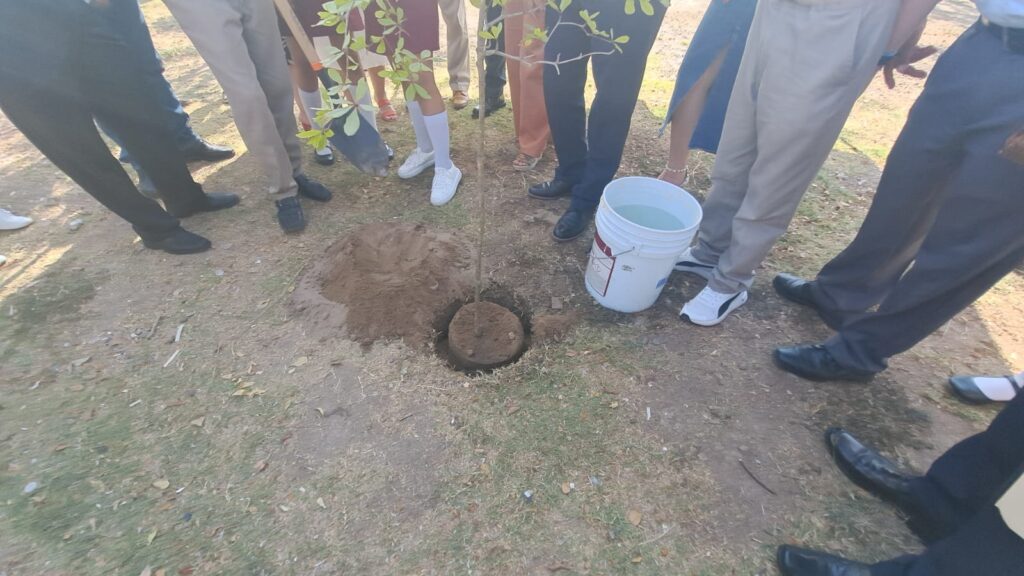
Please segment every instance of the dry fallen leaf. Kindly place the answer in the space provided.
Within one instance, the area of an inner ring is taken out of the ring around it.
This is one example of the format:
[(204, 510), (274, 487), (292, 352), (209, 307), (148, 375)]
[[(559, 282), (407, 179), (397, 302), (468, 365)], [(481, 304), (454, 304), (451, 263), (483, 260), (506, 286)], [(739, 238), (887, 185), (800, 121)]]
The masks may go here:
[(325, 503), (322, 497), (318, 497), (316, 502), (319, 507), (323, 509), (327, 508)]
[(643, 559), (643, 557), (639, 555), (636, 556), (631, 559), (631, 563), (637, 564), (641, 563)]
[(569, 482), (563, 482), (561, 485), (561, 489), (562, 493), (566, 495), (570, 494), (571, 490), (571, 487)]
[(631, 524), (635, 526), (639, 526), (642, 520), (642, 514), (639, 510), (632, 509), (627, 512), (627, 519)]
[(181, 576), (188, 576), (192, 574), (194, 569), (190, 566), (186, 566), (178, 570), (178, 574)]
[(147, 546), (151, 544), (156, 538), (158, 534), (158, 529), (154, 528), (150, 533), (147, 538)]
[(160, 490), (164, 490), (168, 488), (170, 484), (168, 480), (164, 479), (160, 479), (153, 482), (152, 486)]
[(609, 407), (614, 409), (619, 407), (619, 402), (615, 401), (614, 401), (609, 404)]
[(193, 426), (200, 427), (200, 428), (204, 426), (205, 420), (205, 416), (194, 419), (189, 423)]
[(287, 512), (291, 509), (287, 506), (283, 505), (279, 505), (279, 509), (283, 512)]
[(166, 570), (162, 568), (155, 571), (154, 576), (166, 576)]
[(63, 444), (59, 445), (58, 445), (53, 448), (53, 452), (60, 452), (64, 450), (69, 446)]
[(264, 471), (268, 466), (268, 462), (264, 460), (259, 460), (254, 466), (254, 471), (257, 473)]
[(147, 566), (141, 571), (139, 576), (152, 576), (152, 568), (149, 566)]
[(292, 366), (299, 367), (300, 367), (304, 365), (309, 361), (308, 357), (303, 356), (297, 358), (293, 361)]

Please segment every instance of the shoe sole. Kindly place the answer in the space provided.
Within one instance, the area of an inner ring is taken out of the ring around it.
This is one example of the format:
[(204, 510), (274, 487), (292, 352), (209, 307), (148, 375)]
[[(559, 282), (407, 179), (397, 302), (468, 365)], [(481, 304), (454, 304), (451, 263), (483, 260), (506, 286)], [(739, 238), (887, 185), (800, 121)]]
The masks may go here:
[(212, 249), (212, 242), (204, 246), (186, 250), (174, 250), (151, 245), (143, 241), (143, 245), (148, 249), (161, 251), (173, 255), (185, 255), (202, 253)]
[(849, 377), (845, 378), (824, 377), (817, 374), (809, 373), (799, 367), (791, 365), (781, 359), (778, 350), (772, 352), (773, 363), (782, 370), (807, 380), (818, 382), (848, 382), (867, 383), (874, 379), (874, 374), (867, 376), (862, 376), (854, 378)]
[(555, 235), (553, 230), (551, 233), (551, 236), (553, 240), (559, 243), (567, 243), (577, 239), (584, 235), (587, 231), (586, 226), (582, 231), (575, 235), (571, 237), (567, 238), (562, 238)]
[(568, 192), (557, 196), (546, 196), (536, 195), (531, 192), (527, 189), (527, 194), (531, 197), (537, 199), (548, 201), (556, 200), (570, 196), (572, 192)]
[(737, 304), (719, 318), (714, 321), (707, 323), (695, 320), (683, 311), (680, 312), (680, 317), (684, 318), (692, 324), (704, 327), (711, 327), (720, 324), (734, 312), (742, 306), (748, 301), (749, 295), (745, 294), (739, 301), (739, 304)]
[(431, 205), (437, 207), (443, 206), (450, 202), (454, 197), (457, 194), (458, 188), (461, 183), (462, 178), (462, 174), (460, 172), (460, 176), (458, 180), (455, 185), (455, 189), (452, 193), (450, 197), (445, 201), (440, 203), (436, 203), (433, 199), (429, 200)]
[(176, 218), (182, 219), (203, 213), (208, 213), (221, 211), (229, 209), (239, 205), (240, 203), (240, 197), (233, 202), (234, 203), (212, 209), (201, 209), (184, 212), (177, 212), (167, 211)]
[(334, 156), (327, 157), (323, 156), (315, 155), (314, 159), (317, 164), (323, 166), (330, 166), (335, 164), (336, 160)]

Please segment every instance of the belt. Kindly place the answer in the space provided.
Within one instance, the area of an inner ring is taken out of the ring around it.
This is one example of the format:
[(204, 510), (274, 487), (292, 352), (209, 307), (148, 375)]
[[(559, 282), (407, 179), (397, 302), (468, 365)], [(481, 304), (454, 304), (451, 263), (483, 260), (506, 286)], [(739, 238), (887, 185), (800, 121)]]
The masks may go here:
[(979, 22), (986, 29), (1000, 39), (1004, 47), (1008, 50), (1012, 52), (1024, 54), (1024, 28), (1012, 28), (1001, 26), (990, 21), (986, 18), (982, 17)]

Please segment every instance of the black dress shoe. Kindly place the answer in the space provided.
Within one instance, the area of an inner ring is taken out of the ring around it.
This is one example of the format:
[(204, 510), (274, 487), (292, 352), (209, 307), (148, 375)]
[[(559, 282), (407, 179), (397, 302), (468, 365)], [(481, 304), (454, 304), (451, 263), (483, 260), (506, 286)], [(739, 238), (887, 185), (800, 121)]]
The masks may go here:
[(200, 161), (213, 162), (225, 160), (234, 156), (235, 152), (231, 148), (210, 143), (201, 138), (181, 149), (186, 162), (195, 162)]
[(558, 242), (568, 242), (582, 235), (586, 230), (591, 217), (591, 213), (577, 210), (570, 209), (558, 220), (552, 232), (553, 239)]
[[(485, 117), (489, 117), (490, 115), (506, 106), (506, 101), (503, 99), (499, 99), (495, 100), (485, 101), (484, 110)], [(479, 119), (480, 113), (480, 106), (478, 105), (473, 108), (471, 115), (473, 119)]]
[(896, 464), (872, 449), (865, 446), (843, 428), (834, 427), (828, 429), (825, 433), (826, 446), (841, 471), (854, 483), (880, 498), (896, 505), (911, 515), (916, 512), (911, 496), (911, 482), (915, 478), (902, 472)]
[(285, 233), (294, 233), (303, 230), (306, 226), (306, 220), (298, 197), (292, 196), (276, 201), (275, 204), (277, 208), (277, 218), (280, 226)]
[(813, 282), (804, 280), (791, 274), (781, 273), (774, 278), (772, 284), (776, 292), (785, 299), (791, 302), (814, 309), (825, 323), (831, 328), (838, 331), (842, 324), (839, 320), (828, 315), (813, 296)]
[[(985, 393), (978, 385), (975, 376), (954, 376), (949, 379), (949, 383), (954, 393), (961, 399), (968, 403), (979, 405), (992, 403), (998, 401), (988, 397)], [(1006, 379), (1014, 391), (1016, 395), (1022, 393), (1022, 388), (1018, 383), (1014, 376), (1009, 375), (1001, 377)]]
[(206, 238), (190, 232), (182, 228), (178, 229), (165, 236), (158, 238), (142, 238), (143, 245), (150, 249), (161, 250), (168, 253), (178, 255), (199, 253), (209, 250), (212, 246), (211, 242)]
[(869, 565), (849, 560), (822, 552), (785, 545), (778, 547), (776, 560), (782, 576), (871, 576), (871, 571)]
[(205, 193), (206, 201), (183, 210), (168, 210), (172, 215), (178, 218), (186, 218), (193, 215), (204, 212), (211, 212), (230, 208), (240, 203), (240, 200), (238, 195), (227, 193)]
[(327, 202), (333, 197), (332, 193), (322, 184), (310, 178), (304, 174), (300, 174), (294, 177), (298, 187), (298, 193), (303, 196), (319, 202)]
[(780, 347), (775, 350), (773, 356), (776, 364), (784, 370), (803, 378), (816, 381), (827, 381), (840, 380), (864, 382), (869, 381), (874, 377), (875, 373), (858, 369), (841, 366), (823, 345), (803, 345), (791, 347)]
[(314, 155), (314, 159), (317, 164), (324, 166), (332, 166), (335, 162), (335, 157), (331, 148), (327, 146), (326, 152), (322, 154), (318, 151), (315, 151)]
[(553, 180), (533, 185), (528, 188), (528, 195), (535, 198), (546, 200), (551, 200), (570, 195), (573, 187), (570, 183), (555, 179)]

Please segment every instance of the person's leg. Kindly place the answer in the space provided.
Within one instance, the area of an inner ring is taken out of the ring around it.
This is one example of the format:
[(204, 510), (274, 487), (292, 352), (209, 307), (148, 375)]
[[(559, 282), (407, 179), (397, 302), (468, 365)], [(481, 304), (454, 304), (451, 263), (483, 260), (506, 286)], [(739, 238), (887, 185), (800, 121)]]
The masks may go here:
[(751, 167), (746, 194), (733, 219), (729, 246), (720, 258), (707, 287), (721, 294), (737, 293), (750, 287), (755, 271), (787, 228), (801, 199), (828, 156), (854, 104), (876, 72), (878, 59), (884, 51), (899, 6), (887, 0), (845, 1), (811, 6), (787, 1), (769, 0), (776, 5), (782, 18), (775, 20), (777, 36), (774, 41), (772, 55), (785, 56), (768, 62), (757, 90), (757, 158)]
[(911, 264), (948, 193), (947, 183), (962, 155), (959, 129), (965, 120), (960, 100), (949, 96), (947, 86), (961, 76), (965, 69), (976, 65), (965, 45), (966, 35), (960, 38), (936, 63), (921, 95), (913, 106), (903, 129), (890, 152), (871, 206), (853, 242), (821, 269), (812, 285), (812, 294), (818, 306), (828, 315), (837, 319), (852, 319), (881, 302)]
[[(525, 108), (517, 125), (520, 152), (532, 158), (540, 158), (543, 154), (550, 137), (550, 131), (543, 93), (543, 83), (544, 65), (539, 63), (543, 60), (543, 43), (535, 40), (519, 48), (519, 54), (527, 61), (519, 65), (519, 97)], [(526, 0), (524, 3), (525, 13), (522, 20), (520, 43), (523, 35), (530, 34), (533, 29), (544, 29), (544, 0)]]
[[(587, 126), (585, 90), (589, 57), (584, 58), (556, 66), (546, 64), (543, 74), (545, 104), (549, 115), (551, 132), (558, 163), (553, 179), (573, 186), (582, 179), (588, 153), (586, 134)], [(589, 39), (580, 27), (584, 25), (579, 16), (580, 3), (576, 2), (563, 14), (549, 7), (546, 11), (546, 24), (551, 36), (545, 46), (545, 61), (559, 62), (578, 57), (589, 50)], [(561, 18), (567, 24), (554, 28)]]
[[(589, 212), (596, 208), (604, 188), (618, 170), (646, 66), (647, 57), (661, 24), (666, 9), (661, 3), (653, 2), (655, 13), (652, 17), (637, 11), (634, 15), (625, 15), (620, 0), (603, 0), (591, 3), (600, 13), (596, 20), (599, 30), (613, 29), (616, 35), (627, 35), (629, 40), (620, 50), (609, 54), (609, 43), (601, 38), (589, 37), (586, 49), (596, 52), (592, 57), (596, 92), (587, 121), (587, 143), (588, 153), (583, 178), (573, 189), (571, 210)], [(569, 10), (577, 9), (575, 3)], [(555, 113), (549, 109), (550, 116)]]
[[(285, 38), (289, 53), (291, 57), (288, 65), (293, 87), (293, 95), (299, 105), (300, 116), (308, 122), (311, 129), (319, 130), (323, 127), (316, 119), (317, 111), (326, 107), (321, 97), (320, 90), (320, 84), (316, 73), (311, 66), (295, 39), (289, 36)], [(329, 145), (316, 149), (317, 162), (325, 164), (333, 163), (333, 154)]]
[[(503, 100), (504, 89), (507, 82), (507, 78), (505, 70), (505, 57), (500, 54), (490, 54), (485, 57), (486, 92), (485, 103), (496, 103)], [(496, 38), (488, 45), (500, 53), (507, 49), (504, 26)], [(488, 8), (488, 20), (496, 20), (502, 13), (502, 7), (492, 3)], [(542, 8), (538, 16), (542, 27), (544, 22), (544, 10)], [(544, 45), (540, 44), (541, 53)]]
[[(274, 200), (294, 196), (297, 192), (291, 153), (302, 151), (297, 142), (286, 147), (278, 128), (276, 116), (270, 109), (271, 98), (261, 85), (261, 74), (275, 75), (272, 71), (258, 72), (247, 44), (247, 38), (255, 35), (243, 30), (243, 15), (227, 0), (207, 0), (201, 3), (190, 0), (166, 0), (166, 4), (183, 30), (189, 37), (227, 94), (238, 129), (250, 153), (257, 159), (269, 182), (269, 190)], [(279, 53), (281, 71), (276, 74), (283, 77), (283, 102), (278, 102), (282, 96), (275, 93), (273, 101), (278, 109), (291, 118), (291, 139), (295, 138), (296, 127), (294, 119), (291, 88), (275, 19), (272, 34), (266, 41), (273, 43)], [(256, 4), (269, 4), (269, 0), (257, 0)], [(287, 119), (281, 119), (287, 131)]]
[(468, 92), (470, 80), (469, 45), (469, 35), (466, 18), (465, 0), (439, 0), (438, 4), (447, 29), (447, 61), (449, 76), (449, 84), (453, 92)]
[[(51, 91), (25, 91), (15, 82), (5, 80), (0, 83), (0, 107), (11, 122), (55, 165), (104, 206), (131, 224), (140, 236), (155, 240), (174, 232), (180, 227), (178, 220), (166, 212), (154, 201), (139, 194), (131, 180), (111, 153), (97, 132), (91, 112), (79, 102), (58, 96)], [(60, 115), (51, 114), (51, 110), (61, 110)]]
[(669, 157), (664, 170), (657, 178), (681, 186), (686, 178), (686, 171), (690, 150), (690, 144), (697, 124), (701, 117), (708, 95), (728, 52), (728, 48), (724, 48), (692, 87), (677, 107), (671, 118), (670, 143)]

